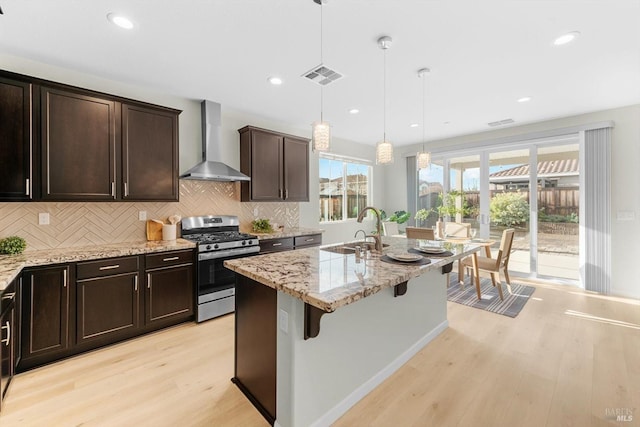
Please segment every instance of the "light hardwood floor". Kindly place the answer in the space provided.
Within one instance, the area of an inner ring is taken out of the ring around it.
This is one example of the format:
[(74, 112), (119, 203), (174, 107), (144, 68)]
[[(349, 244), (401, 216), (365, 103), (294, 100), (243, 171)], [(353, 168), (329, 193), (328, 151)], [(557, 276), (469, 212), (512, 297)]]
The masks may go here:
[[(515, 319), (448, 302), (450, 327), (386, 381), (342, 417), (334, 426), (535, 426), (640, 426), (640, 302), (590, 294), (569, 287), (538, 285), (535, 294)], [(21, 374), (14, 379), (0, 419), (0, 426), (248, 426), (269, 426), (230, 381), (233, 371), (233, 316), (226, 316), (203, 324), (187, 324)], [(633, 422), (616, 422), (606, 418), (615, 408), (632, 410)]]

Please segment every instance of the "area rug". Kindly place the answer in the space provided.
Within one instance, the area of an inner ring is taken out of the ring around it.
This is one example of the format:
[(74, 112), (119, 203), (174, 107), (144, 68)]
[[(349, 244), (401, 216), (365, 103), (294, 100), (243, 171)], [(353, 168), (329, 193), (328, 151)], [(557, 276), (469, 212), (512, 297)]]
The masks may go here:
[(470, 284), (469, 278), (467, 275), (464, 287), (459, 286), (457, 274), (451, 272), (449, 286), (447, 290), (447, 299), (449, 301), (481, 309), (495, 313), (511, 317), (516, 317), (520, 312), (535, 290), (535, 287), (523, 285), (512, 281), (510, 294), (505, 282), (503, 282), (502, 287), (504, 297), (504, 301), (500, 300), (497, 287), (493, 287), (492, 283), (490, 278), (482, 278), (480, 282), (482, 299), (478, 301), (475, 285)]

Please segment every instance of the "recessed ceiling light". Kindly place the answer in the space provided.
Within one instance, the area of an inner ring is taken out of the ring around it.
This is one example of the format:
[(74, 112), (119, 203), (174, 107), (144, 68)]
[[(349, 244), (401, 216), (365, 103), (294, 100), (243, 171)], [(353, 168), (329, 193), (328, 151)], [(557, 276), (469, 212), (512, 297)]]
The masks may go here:
[(556, 38), (553, 42), (554, 45), (558, 46), (567, 44), (575, 40), (580, 34), (581, 33), (577, 31), (573, 31), (562, 35)]
[(349, 112), (351, 114), (357, 114), (361, 111), (359, 109), (353, 108), (354, 109), (350, 109)]
[(284, 82), (283, 81), (282, 79), (278, 77), (273, 76), (268, 78), (268, 82), (273, 85), (280, 85)]
[(127, 29), (132, 29), (134, 26), (133, 22), (129, 19), (121, 15), (120, 15), (113, 13), (109, 13), (107, 16), (108, 20), (114, 24), (122, 28)]
[(527, 96), (525, 97), (520, 98), (516, 101), (519, 103), (523, 103), (531, 101), (532, 98)]
[(444, 125), (448, 125), (452, 122), (448, 121), (443, 122)]
[(417, 123), (414, 123), (410, 124), (410, 126), (411, 128), (415, 128), (419, 127), (419, 124)]

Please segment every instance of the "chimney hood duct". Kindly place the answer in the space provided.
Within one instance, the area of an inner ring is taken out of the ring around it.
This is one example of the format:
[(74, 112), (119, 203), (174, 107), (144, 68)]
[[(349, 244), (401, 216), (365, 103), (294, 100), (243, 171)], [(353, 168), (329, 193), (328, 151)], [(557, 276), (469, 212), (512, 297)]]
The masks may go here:
[(221, 135), (221, 104), (205, 100), (201, 102), (202, 124), (202, 139), (203, 161), (187, 171), (179, 177), (182, 179), (218, 181), (251, 181), (249, 177), (219, 161), (220, 157)]

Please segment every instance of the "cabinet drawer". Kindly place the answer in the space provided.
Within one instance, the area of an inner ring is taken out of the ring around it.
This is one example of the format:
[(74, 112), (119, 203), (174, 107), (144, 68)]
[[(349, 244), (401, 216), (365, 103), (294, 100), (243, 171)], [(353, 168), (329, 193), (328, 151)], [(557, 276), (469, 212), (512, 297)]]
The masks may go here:
[(185, 251), (168, 252), (148, 255), (145, 256), (146, 260), (146, 269), (150, 269), (169, 266), (188, 263), (193, 263), (194, 259), (193, 251), (189, 250)]
[(0, 291), (0, 314), (4, 313), (4, 311), (8, 309), (14, 302), (16, 298), (16, 283), (18, 279), (14, 279), (7, 287), (4, 291)]
[(260, 240), (260, 252), (263, 253), (271, 252), (292, 250), (294, 245), (294, 237), (288, 238), (272, 239)]
[(113, 258), (96, 261), (77, 263), (77, 279), (79, 280), (106, 276), (132, 272), (137, 272), (139, 268), (139, 259), (136, 255), (131, 257)]
[(300, 247), (309, 246), (316, 246), (322, 243), (322, 234), (315, 234), (313, 235), (296, 236), (294, 239), (294, 244), (296, 248)]

